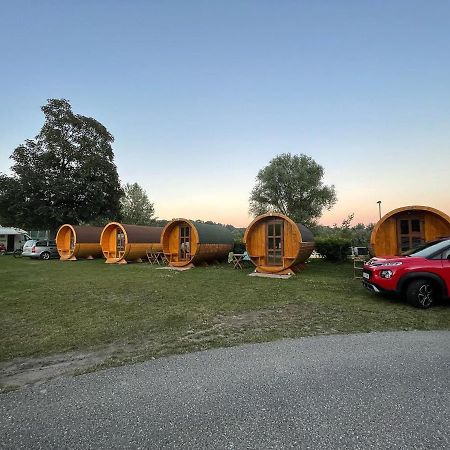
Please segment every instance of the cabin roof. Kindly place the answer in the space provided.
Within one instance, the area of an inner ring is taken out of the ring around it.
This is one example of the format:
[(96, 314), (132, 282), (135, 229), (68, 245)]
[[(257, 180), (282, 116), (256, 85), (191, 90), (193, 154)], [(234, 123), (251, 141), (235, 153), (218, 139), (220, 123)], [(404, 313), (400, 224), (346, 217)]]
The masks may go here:
[(68, 224), (64, 224), (58, 229), (57, 240), (59, 234), (61, 230), (68, 227), (75, 231), (76, 236), (77, 243), (99, 243), (103, 227), (87, 226), (81, 226)]
[(200, 243), (211, 244), (232, 244), (234, 240), (231, 231), (224, 227), (219, 225), (206, 224), (199, 222), (193, 222), (198, 233)]
[(314, 237), (312, 232), (305, 226), (299, 223), (295, 224), (297, 225), (300, 231), (302, 239), (302, 242), (314, 242)]
[(120, 224), (127, 233), (129, 243), (156, 243), (160, 241), (162, 231), (164, 227), (160, 227), (146, 226), (136, 225)]

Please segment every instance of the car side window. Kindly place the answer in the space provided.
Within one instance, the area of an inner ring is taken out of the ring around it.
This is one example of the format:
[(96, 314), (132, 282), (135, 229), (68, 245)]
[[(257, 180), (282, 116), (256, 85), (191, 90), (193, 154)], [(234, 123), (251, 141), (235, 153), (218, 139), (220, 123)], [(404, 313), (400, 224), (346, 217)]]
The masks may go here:
[(37, 241), (35, 245), (35, 246), (39, 247), (43, 247), (47, 246), (47, 242), (45, 241)]
[(432, 257), (433, 260), (445, 260), (449, 258), (450, 254), (450, 248), (448, 248), (443, 251), (439, 253)]
[(56, 241), (52, 240), (50, 241), (49, 242), (49, 246), (51, 247), (55, 247), (56, 245)]

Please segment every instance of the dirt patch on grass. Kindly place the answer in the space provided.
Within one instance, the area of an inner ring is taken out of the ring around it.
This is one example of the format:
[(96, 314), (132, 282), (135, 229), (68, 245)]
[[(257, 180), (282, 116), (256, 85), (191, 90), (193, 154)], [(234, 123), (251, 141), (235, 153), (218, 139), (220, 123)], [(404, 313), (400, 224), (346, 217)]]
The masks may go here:
[(113, 357), (117, 357), (134, 351), (135, 347), (127, 344), (112, 344), (103, 348), (84, 352), (78, 351), (63, 353), (37, 358), (16, 358), (10, 361), (0, 362), (0, 392), (9, 391), (9, 390), (31, 384), (39, 384), (60, 376), (67, 375), (72, 375), (87, 370), (92, 367), (100, 365)]
[(333, 334), (348, 330), (343, 329), (342, 324), (345, 320), (340, 312), (330, 307), (325, 312), (313, 304), (301, 303), (303, 304), (288, 304), (280, 307), (245, 311), (235, 314), (223, 314), (210, 317), (203, 317), (196, 322), (192, 321), (184, 327), (178, 328), (169, 333), (166, 328), (165, 333), (148, 334), (133, 342), (120, 342), (85, 351), (77, 351), (33, 358), (16, 358), (10, 361), (0, 363), (0, 393), (30, 384), (39, 384), (57, 377), (78, 374), (103, 368), (141, 361), (163, 356), (203, 350), (215, 347), (225, 347), (245, 343), (269, 341), (275, 339), (325, 334)]
[(300, 304), (289, 304), (282, 307), (258, 310), (251, 310), (235, 315), (227, 315), (217, 316), (217, 320), (223, 328), (238, 330), (244, 330), (248, 329), (257, 330), (259, 329), (293, 327), (307, 327), (315, 313), (315, 309), (313, 305)]
[(185, 335), (180, 337), (180, 341), (194, 345), (199, 349), (208, 348), (209, 344), (218, 342), (224, 345), (233, 345), (245, 342), (258, 342), (275, 338), (338, 333), (339, 331), (333, 327), (323, 326), (317, 318), (321, 316), (314, 305), (289, 304), (282, 307), (266, 309), (245, 311), (238, 314), (226, 315), (217, 315), (210, 322), (200, 329), (188, 331)]

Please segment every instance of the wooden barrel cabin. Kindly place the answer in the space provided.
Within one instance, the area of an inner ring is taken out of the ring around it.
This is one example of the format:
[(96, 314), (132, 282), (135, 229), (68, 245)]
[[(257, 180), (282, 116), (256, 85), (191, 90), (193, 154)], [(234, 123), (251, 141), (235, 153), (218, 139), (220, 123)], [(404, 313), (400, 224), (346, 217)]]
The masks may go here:
[(376, 224), (371, 234), (370, 243), (371, 253), (376, 256), (399, 255), (415, 247), (424, 242), (429, 241), (446, 236), (450, 236), (450, 217), (446, 214), (434, 208), (425, 206), (406, 206), (395, 209), (383, 216)]
[(106, 259), (106, 263), (118, 263), (123, 264), (133, 261), (139, 262), (147, 256), (147, 252), (159, 252), (162, 248), (160, 242), (162, 227), (155, 227), (123, 224), (116, 222), (111, 222), (105, 226), (101, 234), (100, 242), (103, 254)]
[(180, 218), (171, 220), (165, 227), (162, 232), (161, 241), (164, 254), (172, 267), (192, 267), (201, 263), (225, 259), (230, 251), (233, 249), (234, 240), (231, 231), (222, 226), (202, 223)]
[(56, 236), (56, 243), (58, 252), (61, 260), (76, 260), (82, 258), (90, 259), (102, 257), (102, 249), (100, 243), (100, 237), (103, 229), (102, 227), (84, 226), (77, 226), (69, 224), (64, 224), (59, 229)]
[(314, 239), (310, 230), (301, 224), (297, 224), (287, 216), (279, 213), (268, 213), (256, 217), (253, 221), (247, 228), (244, 235), (244, 241), (249, 256), (256, 267), (256, 271), (261, 273), (278, 274), (291, 274), (297, 271), (300, 267), (309, 257), (314, 249)]

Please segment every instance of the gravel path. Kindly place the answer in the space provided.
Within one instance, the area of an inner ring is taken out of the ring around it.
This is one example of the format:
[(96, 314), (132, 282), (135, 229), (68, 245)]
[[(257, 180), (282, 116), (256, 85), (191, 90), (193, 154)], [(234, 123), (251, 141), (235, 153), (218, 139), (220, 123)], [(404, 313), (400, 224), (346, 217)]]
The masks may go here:
[(0, 448), (7, 448), (199, 448), (218, 449), (341, 448), (450, 448), (449, 418), (450, 414), (450, 332), (399, 332), (315, 337), (222, 349), (165, 358), (134, 365), (106, 370), (73, 378), (62, 378), (43, 385), (26, 388), (0, 396)]

